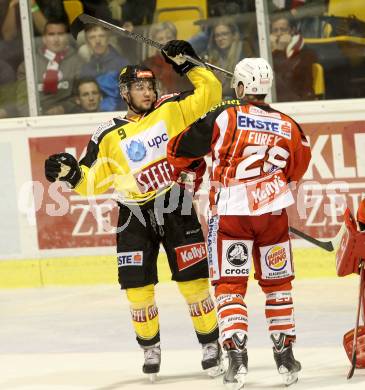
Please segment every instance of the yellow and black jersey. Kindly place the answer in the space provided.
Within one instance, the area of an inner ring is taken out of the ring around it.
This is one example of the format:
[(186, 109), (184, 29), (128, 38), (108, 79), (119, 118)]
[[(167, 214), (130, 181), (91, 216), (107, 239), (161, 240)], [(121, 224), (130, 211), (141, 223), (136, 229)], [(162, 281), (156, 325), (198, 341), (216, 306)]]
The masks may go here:
[(115, 118), (99, 126), (92, 136), (87, 148), (86, 156), (79, 162), (82, 172), (82, 178), (75, 188), (77, 192), (83, 195), (93, 195), (102, 193), (113, 187), (117, 193), (118, 201), (125, 204), (134, 203), (143, 204), (155, 198), (158, 193), (162, 193), (168, 190), (172, 184), (170, 177), (171, 168), (167, 161), (167, 145), (169, 140), (181, 132), (220, 101), (222, 90), (221, 84), (210, 70), (200, 67), (195, 67), (187, 73), (188, 77), (194, 86), (194, 91), (163, 97), (148, 114), (131, 121), (124, 118)]

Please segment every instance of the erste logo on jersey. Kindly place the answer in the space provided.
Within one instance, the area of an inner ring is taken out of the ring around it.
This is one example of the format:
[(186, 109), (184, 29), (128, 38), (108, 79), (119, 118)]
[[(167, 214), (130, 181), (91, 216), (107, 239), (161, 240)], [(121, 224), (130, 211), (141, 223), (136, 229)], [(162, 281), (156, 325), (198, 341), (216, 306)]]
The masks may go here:
[(265, 117), (238, 112), (237, 115), (237, 128), (240, 130), (244, 130), (248, 131), (252, 130), (257, 131), (266, 132), (278, 135), (291, 140), (291, 123), (287, 121), (282, 120), (271, 117)]
[(141, 251), (135, 251), (133, 252), (121, 252), (117, 254), (118, 267), (131, 266), (142, 266), (143, 262), (143, 252)]
[(166, 127), (164, 121), (161, 121), (153, 126), (135, 135), (122, 140), (120, 143), (120, 147), (127, 157), (127, 162), (131, 169), (137, 169), (166, 156), (166, 150), (168, 141), (168, 137)]

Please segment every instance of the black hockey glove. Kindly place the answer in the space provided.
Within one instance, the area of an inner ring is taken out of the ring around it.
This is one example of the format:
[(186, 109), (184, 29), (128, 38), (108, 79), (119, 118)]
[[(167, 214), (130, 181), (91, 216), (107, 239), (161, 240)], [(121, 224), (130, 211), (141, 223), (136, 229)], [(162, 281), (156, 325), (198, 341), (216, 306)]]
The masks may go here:
[(55, 154), (49, 157), (45, 162), (45, 175), (48, 181), (53, 182), (57, 180), (65, 181), (69, 183), (72, 188), (74, 188), (80, 180), (82, 175), (81, 170), (76, 159), (72, 155), (68, 153), (61, 153), (59, 154)]
[(196, 65), (188, 61), (182, 56), (185, 54), (190, 56), (201, 61), (195, 52), (193, 48), (189, 42), (182, 40), (172, 40), (166, 43), (162, 49), (162, 54), (167, 62), (171, 64), (176, 72), (181, 75), (188, 72), (191, 69), (196, 66)]

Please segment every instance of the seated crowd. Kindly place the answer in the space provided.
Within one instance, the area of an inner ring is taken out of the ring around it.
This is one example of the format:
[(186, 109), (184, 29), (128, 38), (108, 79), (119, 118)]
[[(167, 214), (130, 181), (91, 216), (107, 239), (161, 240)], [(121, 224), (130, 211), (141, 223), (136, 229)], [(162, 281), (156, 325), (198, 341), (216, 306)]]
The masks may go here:
[[(34, 34), (36, 87), (39, 94), (40, 114), (47, 115), (87, 112), (126, 110), (125, 106), (119, 95), (118, 72), (124, 65), (140, 63), (152, 69), (157, 77), (160, 95), (192, 89), (191, 85), (187, 78), (176, 75), (157, 51), (123, 36), (113, 34), (101, 26), (87, 25), (76, 43), (69, 33), (69, 21), (62, 0), (29, 0)], [(306, 45), (298, 27), (297, 18), (311, 1), (304, 2), (283, 2), (273, 1), (269, 3), (270, 19), (270, 44), (276, 79), (276, 101), (295, 101), (312, 100), (316, 98), (313, 88), (313, 64), (320, 62), (314, 50)], [(197, 22), (201, 28), (200, 32), (190, 37), (189, 41), (203, 60), (232, 72), (235, 64), (242, 58), (260, 56), (255, 15), (255, 2), (225, 1), (208, 0), (208, 18)], [(20, 21), (19, 0), (0, 0), (0, 48), (2, 52), (0, 82), (0, 118), (29, 115), (26, 77)], [(108, 20), (131, 31), (136, 31), (162, 44), (170, 40), (179, 38), (179, 32), (175, 24), (169, 21), (153, 23), (154, 7), (156, 2), (106, 0), (102, 1), (82, 1), (86, 13)], [(233, 97), (230, 77), (222, 73), (216, 72), (223, 85), (223, 98)], [(321, 13), (325, 10), (326, 0), (321, 2)]]

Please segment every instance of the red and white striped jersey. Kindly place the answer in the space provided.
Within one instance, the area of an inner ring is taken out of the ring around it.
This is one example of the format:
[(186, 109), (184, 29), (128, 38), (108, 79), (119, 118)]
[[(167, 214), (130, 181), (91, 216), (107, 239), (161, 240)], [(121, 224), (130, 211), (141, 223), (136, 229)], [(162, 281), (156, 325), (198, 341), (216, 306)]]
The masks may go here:
[(210, 200), (211, 206), (216, 206), (217, 213), (221, 215), (259, 215), (281, 209), (290, 205), (295, 201), (287, 183), (299, 181), (307, 169), (311, 156), (309, 144), (300, 126), (290, 117), (276, 110), (264, 103), (255, 103), (236, 100), (222, 102), (179, 135), (170, 141), (168, 147), (168, 161), (178, 168), (188, 169), (194, 161), (201, 158), (205, 155), (211, 153), (212, 157), (212, 164)]

